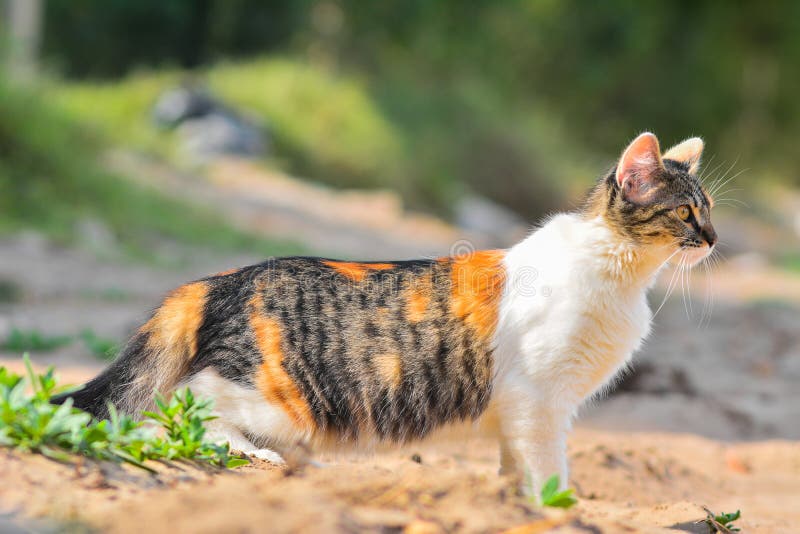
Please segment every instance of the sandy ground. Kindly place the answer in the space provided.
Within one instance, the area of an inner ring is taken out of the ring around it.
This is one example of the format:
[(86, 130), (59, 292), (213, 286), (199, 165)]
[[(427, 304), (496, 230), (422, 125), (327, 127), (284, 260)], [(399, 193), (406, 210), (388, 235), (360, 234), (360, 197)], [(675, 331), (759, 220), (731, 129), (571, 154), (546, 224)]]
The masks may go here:
[(650, 433), (612, 433), (578, 429), (571, 438), (572, 484), (581, 502), (568, 512), (539, 509), (510, 489), (508, 481), (495, 475), (498, 457), (493, 444), (481, 441), (415, 446), (401, 452), (361, 458), (338, 458), (323, 467), (308, 467), (294, 474), (260, 461), (231, 472), (215, 474), (186, 466), (162, 467), (157, 477), (114, 465), (81, 463), (69, 467), (39, 457), (0, 451), (0, 476), (5, 482), (0, 489), (0, 501), (17, 522), (35, 530), (71, 528), (116, 532), (265, 532), (498, 532), (517, 528), (512, 532), (705, 532), (707, 527), (693, 523), (704, 516), (702, 505), (717, 511), (744, 510), (740, 525), (744, 532), (791, 533), (800, 520), (800, 450), (795, 443), (780, 441), (727, 445), (690, 435)]
[[(0, 532), (106, 531), (113, 532), (386, 532), (548, 532), (705, 532), (702, 505), (718, 512), (742, 510), (740, 525), (745, 532), (800, 532), (800, 446), (800, 400), (800, 277), (736, 258), (712, 273), (716, 297), (713, 313), (703, 316), (708, 282), (696, 272), (685, 303), (680, 288), (657, 315), (653, 334), (614, 394), (585, 408), (570, 439), (571, 481), (581, 502), (569, 512), (536, 509), (496, 474), (498, 455), (494, 444), (483, 440), (427, 443), (369, 457), (319, 458), (327, 466), (290, 473), (261, 461), (231, 472), (215, 473), (185, 465), (160, 467), (157, 477), (114, 465), (83, 462), (66, 466), (35, 456), (0, 449)], [(0, 281), (17, 289), (16, 299), (0, 304), (0, 340), (13, 328), (32, 329), (51, 335), (75, 335), (86, 327), (109, 339), (124, 340), (167, 290), (187, 280), (260, 259), (246, 255), (222, 258), (192, 250), (170, 268), (136, 264), (84, 250), (59, 248), (32, 233), (0, 241)], [(377, 221), (366, 233), (354, 234), (347, 227), (367, 224), (358, 218), (326, 224), (329, 209), (310, 214), (301, 201), (308, 192), (280, 182), (287, 225), (297, 220), (324, 221), (305, 225), (309, 247), (318, 239), (355, 257), (401, 257), (448, 252), (455, 230), (424, 218), (406, 217), (376, 197), (359, 217), (370, 218), (383, 210), (400, 219), (389, 232)], [(78, 341), (52, 352), (32, 354), (36, 366), (56, 365), (64, 382), (78, 383), (104, 366)], [(266, 207), (255, 200), (254, 209), (240, 208), (249, 187), (247, 172), (238, 171), (225, 202), (239, 213), (241, 226), (278, 223), (257, 220)], [(210, 197), (232, 169), (220, 168), (203, 191)], [(21, 370), (20, 354), (0, 349), (0, 363)], [(321, 191), (313, 204), (331, 208), (354, 199), (325, 198)], [(657, 308), (670, 277), (667, 272), (652, 298)], [(430, 237), (414, 245), (408, 237), (422, 231)], [(327, 228), (322, 239), (311, 232), (311, 226)]]

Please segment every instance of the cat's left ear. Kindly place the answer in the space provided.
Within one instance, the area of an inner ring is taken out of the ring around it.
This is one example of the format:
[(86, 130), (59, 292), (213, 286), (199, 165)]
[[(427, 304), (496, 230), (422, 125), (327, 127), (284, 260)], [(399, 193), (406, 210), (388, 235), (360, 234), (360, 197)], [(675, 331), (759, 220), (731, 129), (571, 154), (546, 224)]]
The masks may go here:
[(658, 186), (658, 177), (664, 170), (658, 140), (654, 134), (645, 131), (632, 141), (622, 154), (616, 169), (616, 179), (624, 197), (635, 204), (645, 204), (650, 201)]
[(696, 174), (699, 168), (701, 158), (704, 147), (704, 141), (699, 137), (694, 137), (684, 140), (671, 148), (663, 155), (664, 159), (670, 159), (687, 165), (689, 174)]

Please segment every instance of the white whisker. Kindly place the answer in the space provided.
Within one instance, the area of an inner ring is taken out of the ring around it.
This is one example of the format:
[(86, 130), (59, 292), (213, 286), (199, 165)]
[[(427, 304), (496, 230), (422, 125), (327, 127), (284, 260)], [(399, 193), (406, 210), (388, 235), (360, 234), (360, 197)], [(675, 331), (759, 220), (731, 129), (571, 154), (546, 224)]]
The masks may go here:
[(689, 308), (687, 301), (687, 293), (685, 276), (686, 268), (686, 254), (682, 258), (681, 267), (681, 271), (680, 275), (681, 279), (681, 286), (683, 302), (687, 317), (687, 319), (691, 319)]
[[(651, 320), (655, 318), (661, 310), (670, 296), (674, 289), (677, 281), (678, 266), (676, 265), (674, 269), (669, 283), (666, 290), (665, 295), (662, 301), (656, 310), (653, 314)], [(679, 248), (670, 257), (667, 261), (672, 258), (676, 253), (682, 252)]]
[(744, 191), (744, 188), (729, 188), (717, 194), (721, 195), (724, 195), (734, 192)]
[(715, 184), (712, 190), (713, 191), (708, 194), (712, 197), (723, 187), (737, 177), (750, 169), (744, 169), (729, 176), (738, 161), (738, 156), (737, 159), (729, 169), (725, 173), (720, 180), (720, 182)]
[(713, 283), (711, 273), (711, 264), (713, 253), (713, 249), (711, 255), (704, 259), (703, 264), (704, 272), (706, 280), (706, 292), (704, 300), (703, 310), (698, 327), (702, 327), (704, 322), (707, 328), (710, 324), (710, 320), (713, 307)]
[(697, 176), (699, 181), (705, 186), (705, 180), (708, 174), (708, 169), (713, 162), (717, 154), (712, 154), (711, 158), (709, 158), (708, 162), (704, 164), (704, 167)]
[[(741, 206), (747, 208), (751, 207), (747, 203), (741, 200), (733, 198), (725, 198), (721, 199), (715, 199), (715, 204), (722, 205), (727, 205), (731, 207)], [(731, 205), (731, 202), (736, 203)]]
[[(724, 161), (720, 161), (714, 169), (707, 172), (706, 174), (709, 176), (716, 174), (724, 163)], [(713, 189), (719, 182), (721, 178), (717, 177), (719, 178), (714, 179), (710, 185), (708, 187), (709, 190)]]

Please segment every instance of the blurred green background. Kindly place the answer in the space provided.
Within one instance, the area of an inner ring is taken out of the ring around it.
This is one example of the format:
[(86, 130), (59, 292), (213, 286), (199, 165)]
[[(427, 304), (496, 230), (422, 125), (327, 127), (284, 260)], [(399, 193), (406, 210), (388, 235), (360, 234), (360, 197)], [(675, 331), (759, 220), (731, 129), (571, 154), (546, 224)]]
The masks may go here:
[[(177, 221), (161, 216), (170, 209), (108, 175), (97, 155), (117, 146), (179, 165), (174, 132), (153, 127), (150, 109), (161, 93), (190, 79), (270, 131), (270, 151), (263, 164), (312, 181), (348, 188), (386, 188), (397, 192), (408, 207), (452, 219), (457, 200), (473, 193), (499, 203), (529, 221), (553, 209), (570, 206), (590, 181), (609, 166), (626, 142), (643, 130), (656, 131), (665, 147), (693, 134), (707, 138), (707, 159), (719, 173), (745, 171), (746, 193), (755, 184), (799, 184), (796, 142), (800, 133), (800, 2), (675, 1), (671, 2), (496, 1), (414, 0), (394, 1), (118, 0), (46, 0), (38, 3), (36, 36), (27, 50), (12, 26), (4, 23), (6, 75), (0, 82), (0, 223), (5, 227), (36, 224), (57, 235), (68, 233), (70, 219), (87, 211), (107, 219), (116, 233), (135, 241), (137, 232), (158, 232), (251, 246), (246, 237), (223, 235), (211, 213)], [(27, 2), (6, 0), (6, 15), (13, 5)]]

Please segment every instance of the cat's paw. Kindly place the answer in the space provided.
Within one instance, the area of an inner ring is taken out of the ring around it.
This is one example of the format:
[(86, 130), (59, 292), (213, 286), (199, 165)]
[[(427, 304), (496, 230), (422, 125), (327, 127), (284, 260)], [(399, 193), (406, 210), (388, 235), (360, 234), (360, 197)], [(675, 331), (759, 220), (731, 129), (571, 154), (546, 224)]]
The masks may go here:
[(286, 462), (282, 456), (276, 452), (270, 449), (258, 449), (254, 450), (246, 451), (245, 454), (249, 456), (267, 461), (276, 465), (282, 466), (286, 465)]

